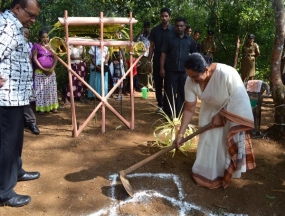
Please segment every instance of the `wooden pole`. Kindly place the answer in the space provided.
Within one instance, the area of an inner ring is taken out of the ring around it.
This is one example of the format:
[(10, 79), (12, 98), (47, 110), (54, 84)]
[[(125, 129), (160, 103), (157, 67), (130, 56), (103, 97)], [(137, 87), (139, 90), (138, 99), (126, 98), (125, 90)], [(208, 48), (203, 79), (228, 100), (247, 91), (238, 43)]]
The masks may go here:
[[(76, 137), (78, 136), (77, 127), (77, 121), (76, 117), (74, 100), (73, 89), (72, 78), (72, 74), (68, 71), (69, 86), (70, 94), (71, 111), (72, 115), (72, 122), (73, 132), (73, 136)], [(68, 28), (68, 24), (67, 20), (68, 18), (68, 14), (67, 10), (64, 11), (64, 15), (65, 23), (64, 21), (65, 33), (66, 41), (67, 41), (69, 36), (68, 33), (69, 32)], [(70, 52), (70, 48), (69, 44), (66, 44), (67, 51), (67, 55), (68, 67), (71, 68)], [(64, 98), (67, 99), (67, 97), (65, 94)], [(66, 102), (64, 101), (63, 101), (64, 103)]]
[[(142, 55), (133, 63), (133, 23), (137, 23), (137, 20), (133, 19), (131, 12), (129, 18), (116, 17), (108, 18), (103, 18), (103, 12), (100, 12), (100, 17), (68, 17), (66, 10), (63, 18), (58, 18), (61, 23), (65, 27), (65, 31), (67, 47), (67, 57), (68, 65), (63, 60), (56, 56), (59, 61), (67, 68), (68, 68), (71, 97), (70, 96), (71, 104), (72, 117), (73, 131), (73, 136), (76, 137), (81, 133), (83, 129), (87, 124), (94, 116), (102, 105), (102, 123), (101, 127), (102, 133), (105, 133), (105, 123), (106, 114), (105, 112), (106, 106), (128, 127), (132, 130), (134, 127), (134, 105), (133, 82), (133, 68), (138, 62), (142, 56)], [(104, 80), (105, 76), (104, 65), (103, 63), (105, 59), (103, 58), (104, 46), (117, 46), (119, 47), (130, 46), (130, 67), (124, 76), (119, 80), (122, 81), (129, 73), (130, 79), (130, 90), (131, 98), (130, 96), (131, 108), (131, 121), (130, 123), (125, 119), (109, 104), (107, 100), (114, 91), (116, 87), (120, 84), (120, 82), (114, 87), (105, 95), (105, 84)], [(71, 45), (96, 46), (100, 46), (101, 50), (101, 79), (102, 95), (100, 95), (88, 84), (76, 73), (71, 69), (70, 52), (69, 47)], [(94, 93), (97, 98), (102, 101), (96, 106), (92, 112), (82, 125), (81, 125), (78, 130), (77, 125), (74, 101), (72, 83), (72, 74), (76, 77), (89, 89)], [(130, 24), (130, 41), (108, 40), (104, 40), (104, 23), (111, 24)], [(100, 40), (88, 38), (73, 38), (68, 35), (69, 31), (68, 26), (80, 26), (93, 25), (95, 24), (100, 24)]]
[(102, 89), (101, 91), (103, 100), (102, 109), (102, 122), (101, 129), (102, 133), (105, 133), (105, 99), (106, 101), (105, 94), (105, 70), (104, 72), (105, 59), (103, 55), (104, 53), (104, 43), (102, 43), (103, 41), (104, 27), (103, 16), (103, 12), (100, 12), (100, 40), (101, 58), (101, 85)]
[[(70, 26), (82, 26), (98, 24), (102, 22), (102, 23), (115, 24), (130, 24), (130, 22), (135, 23), (139, 22), (135, 19), (131, 19), (123, 17), (106, 17), (101, 19), (101, 15), (100, 17), (70, 17), (66, 20), (63, 18), (58, 18), (61, 24), (64, 25), (65, 22), (68, 22)], [(100, 13), (102, 13), (101, 11)]]
[[(133, 70), (131, 70), (130, 75), (130, 89), (131, 105), (131, 125), (130, 129), (133, 130), (134, 128), (134, 96), (133, 91), (134, 93), (133, 82)], [(131, 41), (130, 50), (130, 67), (132, 67), (133, 63), (133, 33), (132, 16), (132, 12), (130, 12), (130, 43)]]

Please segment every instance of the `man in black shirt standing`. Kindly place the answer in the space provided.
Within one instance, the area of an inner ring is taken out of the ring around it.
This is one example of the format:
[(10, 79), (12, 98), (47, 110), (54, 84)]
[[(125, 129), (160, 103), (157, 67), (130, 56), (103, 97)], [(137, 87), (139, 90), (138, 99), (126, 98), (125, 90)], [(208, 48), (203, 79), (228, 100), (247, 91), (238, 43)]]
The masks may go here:
[(150, 43), (149, 53), (148, 57), (149, 73), (151, 72), (152, 62), (153, 64), (153, 77), (155, 85), (155, 89), (156, 99), (158, 104), (158, 108), (155, 113), (157, 113), (161, 112), (163, 107), (163, 79), (160, 75), (160, 62), (161, 48), (164, 42), (165, 41), (166, 41), (170, 34), (173, 34), (174, 30), (174, 28), (169, 22), (171, 16), (171, 12), (169, 8), (162, 8), (160, 12), (160, 14), (161, 24), (160, 24), (156, 26), (152, 29), (149, 37)]
[[(185, 34), (186, 22), (185, 18), (177, 18), (175, 21), (175, 34), (169, 38), (164, 43), (161, 50), (160, 65), (160, 73), (163, 78), (164, 76), (164, 87), (165, 93), (168, 97), (164, 97), (164, 105), (163, 109), (166, 114), (171, 118), (176, 118), (181, 110), (183, 106), (184, 100), (184, 87), (187, 76), (185, 71), (185, 67), (184, 65), (187, 58), (190, 54), (197, 51), (196, 44), (192, 37)], [(172, 116), (170, 104), (173, 110), (175, 108), (176, 112), (176, 116)], [(174, 97), (174, 102), (172, 101)]]

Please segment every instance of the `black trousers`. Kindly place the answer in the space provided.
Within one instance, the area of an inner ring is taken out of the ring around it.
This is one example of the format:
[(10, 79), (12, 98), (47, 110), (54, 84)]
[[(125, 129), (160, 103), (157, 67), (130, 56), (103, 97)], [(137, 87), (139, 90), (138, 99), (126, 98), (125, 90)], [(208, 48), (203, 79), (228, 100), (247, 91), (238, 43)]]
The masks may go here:
[(160, 75), (160, 67), (159, 58), (153, 58), (153, 78), (155, 86), (155, 92), (157, 103), (158, 103), (158, 107), (163, 107), (163, 92), (164, 84), (163, 79)]
[(172, 113), (170, 106), (172, 107), (173, 111), (175, 106), (176, 116), (172, 116), (174, 117), (178, 117), (179, 113), (184, 111), (182, 110), (185, 99), (184, 86), (186, 81), (187, 75), (185, 72), (174, 72), (166, 71), (165, 75), (164, 84), (165, 95), (163, 104), (164, 104), (163, 110), (167, 115), (171, 116), (175, 113)]
[(23, 143), (24, 124), (23, 121), (23, 106), (15, 107), (6, 107), (0, 106), (0, 202), (3, 202), (15, 196), (16, 194), (13, 189), (17, 182), (18, 177), (21, 177), (25, 172), (22, 168), (22, 162), (21, 158)]
[[(137, 74), (133, 76), (133, 89), (136, 91), (140, 91), (140, 84), (138, 76), (138, 74)], [(126, 81), (127, 82), (126, 87), (126, 91), (128, 92), (132, 91), (130, 89), (130, 76), (127, 76)]]
[(23, 109), (24, 121), (24, 125), (27, 126), (30, 124), (36, 124), (36, 118), (34, 113), (30, 105), (30, 104), (28, 105), (26, 105), (23, 107), (24, 111)]

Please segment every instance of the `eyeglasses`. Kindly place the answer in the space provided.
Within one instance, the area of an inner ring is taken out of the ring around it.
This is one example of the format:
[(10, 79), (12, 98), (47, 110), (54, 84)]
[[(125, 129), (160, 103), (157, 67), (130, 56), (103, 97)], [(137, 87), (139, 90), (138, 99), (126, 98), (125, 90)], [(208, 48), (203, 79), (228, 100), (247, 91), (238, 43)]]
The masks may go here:
[(29, 12), (24, 8), (22, 6), (22, 8), (30, 17), (30, 18), (35, 20), (39, 17)]

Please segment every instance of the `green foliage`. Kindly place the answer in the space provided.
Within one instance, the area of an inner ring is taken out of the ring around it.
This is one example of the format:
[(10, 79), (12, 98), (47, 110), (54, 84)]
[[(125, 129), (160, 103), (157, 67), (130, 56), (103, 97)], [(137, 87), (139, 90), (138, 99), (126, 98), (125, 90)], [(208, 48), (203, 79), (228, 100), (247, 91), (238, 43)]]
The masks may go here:
[[(257, 43), (260, 47), (261, 52), (261, 56), (256, 59), (257, 78), (268, 79), (269, 75), (269, 66), (275, 31), (274, 19), (271, 1), (265, 0), (254, 1), (244, 0), (153, 0), (80, 0), (39, 0), (41, 6), (41, 10), (38, 21), (31, 28), (31, 42), (37, 41), (37, 37), (39, 30), (44, 29), (50, 31), (58, 20), (58, 17), (64, 17), (64, 10), (68, 10), (68, 16), (81, 16), (86, 17), (91, 16), (98, 17), (101, 10), (106, 17), (129, 17), (130, 11), (139, 22), (134, 27), (134, 37), (141, 31), (144, 21), (150, 21), (152, 27), (160, 23), (160, 9), (163, 7), (169, 7), (172, 12), (172, 16), (171, 23), (178, 16), (185, 17), (193, 30), (198, 29), (202, 32), (200, 40), (204, 38), (208, 29), (212, 29), (215, 33), (214, 37), (217, 47), (217, 52), (215, 56), (215, 61), (232, 65), (234, 60), (236, 40), (238, 36), (241, 40), (240, 48), (249, 32), (255, 34)], [(1, 8), (10, 6), (11, 0), (5, 1), (1, 0)], [(57, 36), (62, 37), (63, 33), (53, 32), (50, 36)]]

